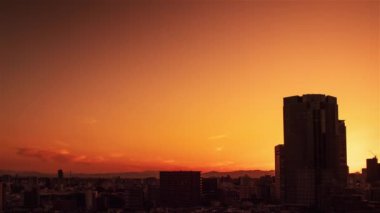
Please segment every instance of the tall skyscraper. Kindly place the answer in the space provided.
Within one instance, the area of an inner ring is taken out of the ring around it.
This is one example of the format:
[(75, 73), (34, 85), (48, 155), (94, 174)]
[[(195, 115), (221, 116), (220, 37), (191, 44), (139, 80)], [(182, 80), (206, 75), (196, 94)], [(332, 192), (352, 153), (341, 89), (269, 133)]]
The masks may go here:
[(337, 147), (337, 155), (338, 159), (335, 160), (337, 161), (336, 168), (336, 175), (337, 179), (343, 188), (344, 187), (346, 186), (348, 179), (347, 181), (349, 170), (348, 172), (347, 158), (346, 137), (346, 128), (344, 120), (339, 120), (338, 123), (337, 142), (338, 142)]
[[(284, 101), (283, 113), (284, 119), (284, 145), (283, 149), (284, 163), (283, 171), (276, 171), (279, 175), (280, 181), (284, 181), (284, 195), (282, 199), (285, 203), (292, 204), (299, 204), (309, 206), (323, 206), (327, 197), (335, 191), (343, 188), (346, 184), (348, 172), (348, 168), (346, 160), (346, 130), (344, 121), (338, 119), (338, 109), (337, 100), (335, 97), (317, 94), (307, 94), (309, 95), (286, 97)], [(281, 170), (280, 166), (276, 168)]]
[(163, 172), (160, 172), (160, 195), (161, 205), (165, 207), (191, 207), (200, 205), (201, 185), (201, 181), (200, 172), (194, 171), (180, 171), (172, 172), (167, 171)]
[(276, 198), (277, 200), (281, 200), (284, 196), (285, 190), (284, 192), (285, 182), (283, 176), (282, 178), (284, 171), (284, 145), (280, 144), (282, 145), (279, 145), (275, 146), (275, 192)]

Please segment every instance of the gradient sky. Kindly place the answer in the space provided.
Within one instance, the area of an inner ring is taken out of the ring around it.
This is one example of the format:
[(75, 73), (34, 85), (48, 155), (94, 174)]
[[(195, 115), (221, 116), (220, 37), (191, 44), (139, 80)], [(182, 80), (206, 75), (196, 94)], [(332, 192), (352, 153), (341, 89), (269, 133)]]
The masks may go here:
[(0, 145), (0, 169), (29, 170), (52, 172), (59, 168), (76, 172), (107, 172), (167, 169), (232, 170), (243, 169), (274, 169), (274, 145), (283, 143), (282, 106), (283, 97), (308, 93), (319, 93), (337, 96), (340, 118), (346, 120), (349, 171), (357, 171), (365, 165), (365, 159), (380, 154), (379, 30), (380, 1), (340, 1), (151, 1), (106, 2), (45, 1), (1, 3), (0, 10)]

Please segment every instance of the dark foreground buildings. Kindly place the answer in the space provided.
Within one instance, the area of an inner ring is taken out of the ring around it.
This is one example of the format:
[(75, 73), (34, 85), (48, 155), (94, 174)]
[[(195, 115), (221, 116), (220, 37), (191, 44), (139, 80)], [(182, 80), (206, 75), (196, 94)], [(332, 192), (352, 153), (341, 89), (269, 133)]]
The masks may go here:
[(366, 174), (364, 179), (367, 184), (365, 188), (366, 188), (366, 198), (370, 201), (379, 202), (380, 204), (380, 163), (378, 163), (378, 160), (376, 156), (374, 157), (366, 160), (366, 169), (364, 169), (365, 173)]
[(197, 171), (161, 171), (160, 174), (160, 200), (161, 206), (166, 207), (191, 207), (200, 205), (201, 187), (201, 173)]
[(0, 182), (0, 212), (3, 212), (5, 209), (6, 197), (5, 184), (2, 182)]
[(308, 206), (322, 208), (328, 204), (328, 200), (331, 195), (338, 192), (344, 188), (347, 182), (348, 168), (346, 160), (346, 130), (344, 121), (338, 119), (338, 107), (336, 97), (317, 94), (308, 94), (308, 95), (288, 97), (284, 98), (283, 114), (284, 128), (284, 146), (280, 145), (275, 147), (276, 179), (276, 189), (277, 195), (283, 203)]
[(368, 159), (366, 161), (366, 174), (367, 172), (366, 178), (366, 182), (370, 183), (378, 181), (380, 181), (380, 165), (376, 156), (374, 158)]

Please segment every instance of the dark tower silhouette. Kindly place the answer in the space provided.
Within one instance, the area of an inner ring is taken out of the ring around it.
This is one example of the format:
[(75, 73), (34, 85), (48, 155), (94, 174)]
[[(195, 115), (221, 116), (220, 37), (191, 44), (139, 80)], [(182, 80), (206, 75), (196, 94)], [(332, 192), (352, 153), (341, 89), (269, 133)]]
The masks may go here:
[(371, 183), (375, 181), (380, 180), (380, 171), (377, 157), (374, 157), (374, 158), (366, 160), (366, 167), (367, 175), (366, 182)]
[(165, 207), (191, 207), (200, 205), (201, 185), (201, 181), (200, 172), (194, 171), (175, 171), (171, 172), (167, 171), (168, 172), (160, 172), (160, 193), (161, 205)]
[(345, 187), (347, 183), (348, 173), (349, 173), (347, 163), (347, 158), (346, 137), (346, 128), (344, 120), (340, 120), (339, 119), (338, 124), (337, 143), (338, 141), (337, 148), (337, 158), (339, 159), (336, 159), (337, 163), (336, 174), (337, 179), (343, 188), (344, 187)]
[(276, 199), (278, 200), (280, 200), (285, 197), (284, 196), (285, 190), (284, 192), (285, 183), (283, 175), (284, 177), (284, 145), (280, 144), (282, 145), (279, 145), (275, 146), (275, 189)]
[(64, 170), (60, 169), (57, 171), (57, 175), (59, 179), (63, 179), (64, 175), (63, 171)]
[(294, 204), (299, 204), (309, 206), (317, 206), (322, 207), (325, 203), (325, 199), (336, 190), (342, 189), (346, 184), (348, 172), (348, 168), (346, 160), (346, 131), (344, 121), (338, 120), (338, 109), (337, 100), (335, 97), (316, 94), (307, 94), (309, 95), (286, 97), (284, 100), (283, 114), (284, 118), (284, 167), (280, 177), (284, 182), (284, 195), (282, 199), (285, 203)]

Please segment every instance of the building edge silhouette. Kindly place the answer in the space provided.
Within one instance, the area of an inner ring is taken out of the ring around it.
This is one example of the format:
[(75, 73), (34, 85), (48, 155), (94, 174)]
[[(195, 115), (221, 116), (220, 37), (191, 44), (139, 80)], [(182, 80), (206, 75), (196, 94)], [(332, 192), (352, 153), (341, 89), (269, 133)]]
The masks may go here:
[(276, 196), (282, 203), (292, 205), (301, 205), (318, 209), (325, 209), (329, 204), (331, 196), (342, 191), (347, 186), (348, 169), (346, 155), (346, 128), (343, 120), (339, 120), (337, 98), (335, 97), (322, 94), (306, 94), (301, 96), (292, 96), (283, 98), (283, 112), (284, 144), (275, 146), (275, 162)]

